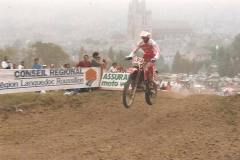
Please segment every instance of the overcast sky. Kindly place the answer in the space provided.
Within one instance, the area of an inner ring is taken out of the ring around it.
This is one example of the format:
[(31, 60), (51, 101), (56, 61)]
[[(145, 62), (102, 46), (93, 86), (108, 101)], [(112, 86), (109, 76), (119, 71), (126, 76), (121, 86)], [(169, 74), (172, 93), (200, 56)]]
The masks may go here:
[[(86, 14), (86, 13), (90, 16), (102, 15), (113, 16), (110, 14), (122, 16), (128, 14), (126, 13), (128, 6), (129, 0), (0, 0), (0, 19), (7, 18), (12, 18), (23, 17), (32, 19), (37, 18), (33, 16), (42, 15), (40, 16), (57, 15), (61, 15), (65, 16), (70, 15), (75, 13), (80, 14)], [(240, 6), (240, 0), (146, 0), (148, 8), (152, 10), (154, 18), (158, 18), (160, 14), (161, 15), (166, 15), (173, 19), (176, 15), (180, 15), (187, 16), (184, 14), (192, 14), (194, 17), (194, 13), (198, 12), (202, 12), (205, 10), (228, 10), (232, 9), (239, 10)]]
[[(109, 5), (116, 4), (128, 4), (130, 0), (1, 0), (0, 3), (1, 4), (13, 4), (11, 5), (27, 3), (28, 4), (37, 4), (35, 5), (44, 4), (48, 4), (46, 5), (53, 4), (64, 5), (74, 3), (74, 5), (79, 4), (111, 4)], [(152, 4), (150, 3), (159, 4), (165, 3), (169, 4), (178, 3), (178, 4), (189, 3), (200, 3), (217, 4), (221, 4), (228, 5), (235, 4), (239, 4), (239, 1), (237, 0), (227, 0), (229, 1), (223, 0), (146, 0), (147, 3)], [(114, 6), (117, 7), (119, 6)]]
[[(45, 9), (49, 9), (60, 10), (65, 8), (66, 9), (70, 7), (73, 8), (77, 8), (80, 10), (92, 9), (101, 8), (107, 8), (115, 10), (127, 9), (129, 1), (130, 0), (0, 0), (0, 7), (1, 11), (5, 12), (7, 10), (12, 10), (16, 7), (22, 7), (22, 9), (29, 9), (34, 8), (42, 9), (42, 11)], [(197, 7), (198, 4), (203, 5), (211, 7), (222, 7), (220, 8), (236, 7), (234, 8), (240, 7), (240, 1), (238, 0), (146, 0), (148, 6), (152, 9), (157, 10), (157, 8), (163, 8), (165, 7), (169, 9), (173, 8), (177, 8), (181, 9), (184, 8)]]
[[(0, 36), (9, 36), (5, 33), (12, 33), (9, 31), (14, 31), (18, 33), (29, 31), (40, 33), (54, 33), (55, 35), (68, 34), (67, 30), (76, 30), (83, 33), (90, 32), (94, 35), (98, 34), (101, 30), (113, 30), (113, 32), (123, 32), (127, 25), (127, 13), (129, 0), (0, 0), (0, 32)], [(240, 17), (240, 0), (146, 0), (147, 6), (152, 12), (154, 20), (165, 20), (174, 21), (178, 20), (190, 22), (192, 25), (199, 21), (205, 21), (210, 22), (214, 21), (218, 22), (224, 20), (229, 22), (227, 23), (238, 21)]]

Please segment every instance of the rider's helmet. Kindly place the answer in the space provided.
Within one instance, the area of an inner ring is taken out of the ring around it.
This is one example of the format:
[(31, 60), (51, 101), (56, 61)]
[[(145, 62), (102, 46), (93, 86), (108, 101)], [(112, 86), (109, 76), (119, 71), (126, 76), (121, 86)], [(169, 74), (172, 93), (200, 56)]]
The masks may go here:
[(146, 38), (144, 37), (149, 38), (151, 37), (151, 33), (147, 31), (142, 31), (140, 35), (141, 38)]

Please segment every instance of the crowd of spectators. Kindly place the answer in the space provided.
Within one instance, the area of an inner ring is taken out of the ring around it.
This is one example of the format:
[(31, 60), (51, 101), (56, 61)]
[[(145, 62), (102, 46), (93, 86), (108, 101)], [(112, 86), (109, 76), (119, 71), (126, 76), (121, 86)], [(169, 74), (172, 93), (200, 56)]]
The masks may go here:
[(79, 67), (100, 67), (104, 73), (107, 69), (107, 61), (100, 56), (99, 52), (94, 52), (92, 55), (92, 60), (90, 60), (89, 55), (85, 55), (83, 56), (83, 60), (82, 60), (78, 63), (76, 65), (77, 69)]
[[(72, 65), (69, 63), (63, 64), (62, 68), (68, 68), (75, 67), (77, 68), (82, 67), (80, 68), (89, 67), (100, 67), (102, 71), (102, 73), (107, 72), (115, 73), (119, 72), (121, 73), (126, 72), (126, 71), (122, 65), (115, 62), (114, 61), (109, 69), (108, 70), (107, 65), (108, 65), (106, 60), (100, 56), (99, 52), (94, 52), (92, 55), (92, 59), (90, 59), (90, 56), (86, 54), (87, 55), (84, 55), (82, 60), (80, 60), (77, 64), (73, 65)], [(12, 63), (11, 62), (6, 55), (1, 62), (0, 70), (1, 69), (29, 69), (25, 66), (25, 62), (23, 61), (19, 61), (21, 62), (17, 65)], [(41, 65), (40, 60), (39, 58), (35, 58), (33, 61), (33, 63), (30, 69), (44, 69), (48, 68), (52, 69), (56, 67), (55, 64), (48, 64), (50, 65), (42, 64)]]
[[(72, 65), (69, 63), (63, 64), (62, 68), (70, 68), (74, 67), (78, 68), (91, 67), (100, 67), (101, 69), (101, 73), (109, 72), (114, 73), (121, 73), (126, 72), (126, 71), (122, 65), (115, 63), (117, 62), (112, 63), (112, 65), (108, 70), (107, 65), (107, 61), (103, 58), (100, 56), (99, 52), (95, 52), (92, 54), (92, 58), (91, 60), (88, 54), (84, 55), (82, 60), (80, 60), (77, 64), (73, 65)], [(12, 63), (11, 62), (6, 55), (1, 62), (0, 70), (1, 69), (27, 69), (29, 68), (25, 66), (25, 62), (23, 61), (19, 61), (21, 62), (17, 65)], [(31, 69), (37, 69), (37, 70), (41, 69), (45, 69), (49, 68), (52, 69), (56, 67), (55, 64), (45, 65), (47, 64), (41, 64), (39, 58), (34, 58), (33, 63), (31, 66)], [(72, 94), (80, 91), (80, 89), (69, 89), (65, 91), (65, 94)]]
[[(107, 61), (100, 56), (99, 52), (94, 52), (90, 61), (90, 59), (89, 55), (85, 55), (83, 56), (83, 60), (80, 60), (77, 64), (73, 65), (72, 65), (69, 63), (63, 64), (62, 68), (66, 68), (77, 67), (77, 68), (82, 67), (101, 67), (104, 72), (107, 71)], [(6, 55), (1, 62), (0, 70), (1, 69), (27, 69), (25, 66), (25, 62), (20, 60), (19, 65), (18, 65), (11, 63), (11, 62)], [(41, 64), (39, 58), (35, 58), (31, 67), (31, 69), (36, 69), (55, 68), (55, 64), (45, 65), (47, 64)]]
[(20, 65), (17, 65), (13, 63), (9, 60), (7, 56), (4, 56), (3, 61), (2, 59), (0, 69), (24, 69), (25, 67), (24, 61), (22, 61), (18, 64)]
[[(107, 61), (103, 58), (100, 56), (99, 52), (95, 52), (92, 54), (92, 58), (91, 60), (88, 54), (84, 55), (82, 60), (80, 60), (77, 64), (73, 65), (72, 65), (69, 63), (63, 64), (62, 68), (75, 68), (94, 67), (100, 67), (101, 69), (101, 73), (109, 72), (113, 73), (126, 72), (126, 71), (123, 66), (114, 62), (110, 68), (111, 69), (107, 69)], [(20, 61), (19, 65), (14, 64), (9, 60), (7, 56), (5, 56), (1, 62), (0, 70), (1, 69), (27, 69), (29, 68), (25, 66), (25, 62), (24, 61)], [(45, 69), (49, 68), (52, 69), (56, 67), (55, 64), (45, 65), (47, 64), (41, 64), (39, 58), (34, 58), (33, 63), (31, 66), (31, 69), (35, 69), (37, 70), (41, 69)], [(80, 92), (81, 89), (67, 89), (69, 90), (65, 90), (65, 95), (72, 94), (79, 92)]]
[[(49, 65), (43, 64), (41, 63), (41, 59), (39, 58), (34, 58), (32, 65), (29, 66), (29, 64), (27, 65), (28, 67), (25, 66), (25, 62), (24, 61), (20, 61), (18, 65), (15, 64), (11, 62), (7, 56), (4, 57), (2, 61), (0, 61), (1, 63), (0, 69), (34, 69), (38, 70), (41, 69), (45, 69), (49, 68), (52, 69), (56, 67), (59, 68), (76, 68), (93, 67), (97, 67), (101, 68), (101, 73), (109, 72), (113, 73), (120, 72), (125, 72), (125, 71), (122, 65), (120, 65), (114, 62), (110, 68), (109, 70), (107, 67), (107, 61), (103, 58), (100, 56), (99, 52), (94, 52), (91, 59), (89, 55), (87, 55), (87, 54), (82, 57), (84, 59), (78, 60), (80, 61), (75, 64), (68, 63), (61, 65), (63, 66), (55, 66), (55, 64), (47, 64)], [(78, 93), (83, 91), (87, 91), (87, 89), (68, 89), (64, 91), (64, 95), (70, 95)], [(46, 93), (46, 91), (42, 90), (43, 91), (39, 91), (39, 93)]]

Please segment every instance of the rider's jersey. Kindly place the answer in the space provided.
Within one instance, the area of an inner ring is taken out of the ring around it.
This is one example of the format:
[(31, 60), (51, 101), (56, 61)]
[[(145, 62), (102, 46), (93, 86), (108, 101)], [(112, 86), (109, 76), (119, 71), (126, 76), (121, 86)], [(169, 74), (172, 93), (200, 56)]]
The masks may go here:
[(133, 53), (135, 53), (140, 49), (142, 49), (144, 52), (143, 58), (145, 59), (149, 59), (156, 58), (158, 59), (160, 55), (160, 50), (157, 44), (154, 40), (151, 39), (147, 42), (149, 43), (144, 43), (144, 41), (143, 40), (138, 43), (136, 49), (134, 49)]

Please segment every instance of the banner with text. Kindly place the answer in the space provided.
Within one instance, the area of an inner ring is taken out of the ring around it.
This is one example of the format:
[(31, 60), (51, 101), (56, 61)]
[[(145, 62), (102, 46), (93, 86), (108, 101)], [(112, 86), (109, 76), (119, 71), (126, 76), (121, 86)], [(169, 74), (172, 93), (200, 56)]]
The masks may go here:
[(127, 81), (129, 77), (129, 73), (106, 73), (104, 74), (103, 74), (100, 86), (102, 89), (111, 90), (122, 90), (124, 87), (125, 82)]
[(70, 68), (68, 69), (56, 69), (34, 70), (8, 70), (0, 69), (0, 94), (11, 93), (30, 92), (34, 91), (47, 90), (57, 90), (66, 89), (85, 88), (98, 87), (100, 86), (101, 74), (100, 68)]

